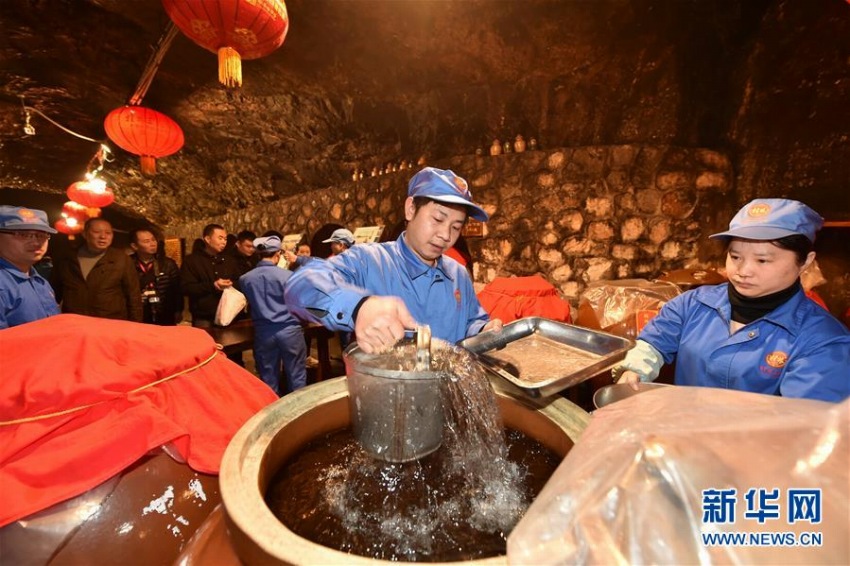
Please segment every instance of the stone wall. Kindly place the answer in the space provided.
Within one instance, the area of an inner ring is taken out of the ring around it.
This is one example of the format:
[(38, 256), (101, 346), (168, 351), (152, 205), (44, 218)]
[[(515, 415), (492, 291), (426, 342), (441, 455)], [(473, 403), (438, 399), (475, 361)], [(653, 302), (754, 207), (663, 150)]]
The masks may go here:
[[(474, 280), (481, 285), (496, 277), (541, 273), (575, 303), (587, 284), (597, 280), (656, 277), (665, 270), (699, 266), (723, 253), (703, 246), (709, 233), (723, 229), (736, 208), (732, 197), (733, 173), (728, 158), (712, 150), (659, 146), (622, 145), (569, 148), (495, 156), (459, 156), (434, 166), (450, 168), (469, 180), (474, 197), (492, 215), (483, 237), (467, 240), (475, 262)], [(209, 220), (220, 222), (232, 232), (248, 227), (259, 233), (272, 228), (284, 233), (305, 232), (309, 235), (326, 223), (335, 222), (352, 228), (383, 223), (389, 229), (401, 219), (402, 205), (411, 171), (403, 171), (288, 198), (265, 206), (236, 211), (214, 219), (167, 228), (168, 236), (195, 239)]]

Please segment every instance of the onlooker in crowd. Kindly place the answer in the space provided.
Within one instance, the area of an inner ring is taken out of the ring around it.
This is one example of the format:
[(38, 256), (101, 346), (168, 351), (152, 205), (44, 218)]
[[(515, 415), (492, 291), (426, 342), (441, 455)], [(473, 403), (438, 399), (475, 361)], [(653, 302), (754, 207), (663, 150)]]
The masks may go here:
[(453, 343), (485, 330), (499, 330), (503, 326), (498, 318), (491, 320), (479, 303), (468, 274), (457, 262), (443, 255), (457, 240), (468, 216), (484, 222), (488, 217), (486, 212), (472, 200), (466, 181), (449, 170), (426, 167), (410, 180), (404, 211), (408, 229), (394, 242), (358, 245), (326, 261), (314, 261), (302, 267), (287, 283), (285, 300), (291, 312), (303, 320), (319, 322), (331, 330), (354, 331), (359, 345), (367, 353), (386, 350), (404, 336), (404, 331), (422, 323), (430, 325), (433, 336)]
[(196, 253), (202, 251), (205, 247), (205, 241), (201, 238), (195, 238), (192, 244), (190, 253)]
[(142, 322), (141, 291), (133, 263), (127, 254), (120, 250), (110, 247), (113, 240), (113, 229), (111, 223), (102, 218), (91, 218), (85, 224), (83, 235), (84, 243), (75, 254), (59, 262), (56, 267), (55, 290), (63, 312), (113, 319), (121, 319)]
[(133, 230), (130, 234), (130, 245), (134, 252), (130, 257), (133, 261), (139, 280), (143, 310), (143, 322), (165, 326), (175, 325), (181, 321), (184, 301), (180, 283), (180, 271), (175, 261), (163, 255), (158, 255), (158, 241), (152, 229), (144, 228)]
[(293, 272), (306, 263), (314, 259), (311, 254), (311, 249), (309, 243), (302, 241), (296, 247), (296, 251), (283, 250), (283, 263), (278, 266), (287, 268)]
[(295, 254), (298, 256), (311, 257), (311, 249), (309, 243), (302, 241), (297, 245)]
[[(257, 369), (261, 379), (280, 395), (293, 391), (306, 385), (306, 364), (307, 352), (303, 330), (300, 323), (289, 311), (284, 300), (284, 287), (293, 272), (277, 267), (281, 254), (281, 239), (276, 236), (257, 238), (253, 243), (261, 259), (256, 268), (241, 277), (239, 283), (248, 301), (255, 331), (254, 352)], [(285, 371), (287, 383), (284, 391), (280, 385), (281, 365)]]
[(46, 253), (50, 236), (57, 232), (48, 224), (46, 212), (39, 210), (13, 206), (1, 205), (0, 210), (0, 329), (11, 327), (59, 314), (59, 309), (51, 285), (33, 267)]
[(655, 380), (663, 363), (676, 362), (675, 384), (733, 389), (767, 394), (838, 402), (850, 397), (850, 332), (824, 309), (806, 297), (799, 276), (815, 260), (814, 243), (816, 233), (824, 223), (819, 214), (801, 202), (786, 199), (766, 198), (751, 201), (734, 216), (727, 231), (709, 236), (727, 243), (726, 268), (730, 282), (712, 286), (703, 286), (671, 299), (642, 330), (635, 346), (614, 370), (620, 381), (637, 389), (639, 381)]
[(240, 276), (255, 268), (259, 260), (255, 252), (253, 241), (257, 238), (256, 234), (247, 230), (243, 230), (237, 234), (235, 244), (229, 251), (238, 267), (238, 275)]
[(238, 268), (232, 256), (223, 252), (227, 241), (227, 231), (219, 224), (208, 224), (203, 231), (204, 248), (186, 257), (181, 268), (181, 284), (183, 291), (189, 298), (189, 308), (192, 318), (192, 325), (196, 327), (212, 327), (220, 298), (225, 288), (233, 286), (238, 277)]
[(322, 243), (329, 243), (332, 253), (331, 257), (339, 255), (352, 247), (355, 243), (355, 239), (353, 233), (343, 227), (334, 231), (330, 238), (322, 241)]

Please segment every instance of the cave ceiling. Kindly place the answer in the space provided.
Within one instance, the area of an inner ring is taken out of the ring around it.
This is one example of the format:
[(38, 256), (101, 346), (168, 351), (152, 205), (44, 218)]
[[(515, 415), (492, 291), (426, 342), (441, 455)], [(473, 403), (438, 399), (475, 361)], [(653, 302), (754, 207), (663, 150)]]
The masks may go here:
[[(488, 147), (493, 138), (538, 137), (542, 146), (647, 142), (710, 146), (721, 144), (729, 110), (718, 103), (730, 87), (730, 63), (757, 22), (765, 1), (535, 0), (286, 0), (291, 25), (284, 45), (266, 57), (243, 62), (243, 88), (229, 90), (217, 82), (216, 57), (179, 33), (166, 53), (141, 104), (170, 116), (184, 129), (185, 145), (177, 154), (157, 160), (158, 175), (143, 177), (136, 157), (117, 148), (103, 172), (117, 191), (117, 205), (162, 225), (198, 219), (349, 181), (352, 171), (423, 157), (430, 162)], [(169, 22), (160, 0), (1, 0), (0, 19), (0, 188), (25, 189), (61, 194), (67, 185), (81, 178), (98, 145), (73, 137), (37, 114), (32, 117), (35, 135), (24, 135), (24, 103), (79, 134), (104, 141), (103, 118), (128, 101)]]

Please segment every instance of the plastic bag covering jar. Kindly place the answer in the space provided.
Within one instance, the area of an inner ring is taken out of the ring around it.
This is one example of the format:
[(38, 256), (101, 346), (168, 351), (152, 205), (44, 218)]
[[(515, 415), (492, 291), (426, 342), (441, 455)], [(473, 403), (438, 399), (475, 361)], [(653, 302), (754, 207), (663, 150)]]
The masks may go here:
[[(416, 351), (414, 343), (402, 343), (389, 352), (380, 354), (366, 354), (354, 342), (342, 353), (346, 369), (353, 434), (358, 443), (374, 458), (391, 462), (405, 462), (418, 459), (437, 450), (442, 442), (443, 414), (440, 395), (439, 373), (430, 371), (415, 371)], [(441, 347), (440, 341), (433, 339), (432, 349)]]
[(640, 279), (629, 279), (614, 281), (601, 281), (590, 284), (581, 296), (579, 303), (579, 313), (575, 323), (589, 328), (599, 329), (617, 335), (634, 339), (650, 319), (655, 316), (665, 303), (681, 293), (680, 288), (673, 283)]

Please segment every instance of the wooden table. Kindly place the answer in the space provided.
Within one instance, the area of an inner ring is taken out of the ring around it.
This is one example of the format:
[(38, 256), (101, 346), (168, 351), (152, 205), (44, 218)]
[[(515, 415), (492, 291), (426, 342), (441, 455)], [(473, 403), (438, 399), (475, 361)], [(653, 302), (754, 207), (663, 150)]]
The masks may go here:
[[(252, 349), (254, 345), (254, 327), (252, 320), (242, 320), (225, 327), (215, 326), (203, 328), (213, 339), (216, 343), (221, 345), (225, 354), (232, 354)], [(329, 339), (335, 337), (335, 333), (318, 324), (311, 323), (302, 325), (309, 356), (312, 339), (316, 339), (318, 362), (316, 380), (320, 381), (332, 377), (329, 349)]]

